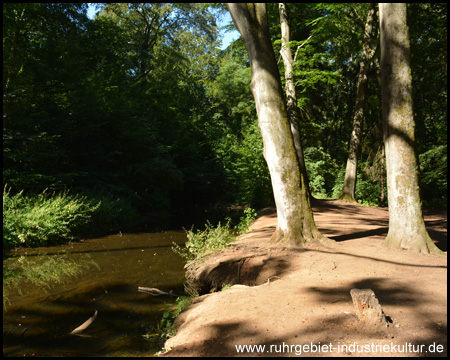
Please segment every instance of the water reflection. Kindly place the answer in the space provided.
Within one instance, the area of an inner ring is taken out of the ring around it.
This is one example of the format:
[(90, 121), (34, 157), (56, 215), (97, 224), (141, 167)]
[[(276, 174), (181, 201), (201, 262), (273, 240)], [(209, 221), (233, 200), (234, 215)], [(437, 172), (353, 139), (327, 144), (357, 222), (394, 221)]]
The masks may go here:
[[(47, 291), (31, 284), (23, 283), (21, 287), (22, 295), (12, 290), (9, 296), (10, 305), (4, 313), (3, 342), (3, 354), (8, 356), (147, 356), (159, 349), (150, 349), (149, 344), (142, 337), (161, 317), (165, 302), (171, 302), (166, 298), (161, 298), (137, 292), (137, 286), (155, 287), (165, 291), (183, 292), (184, 269), (182, 259), (171, 250), (172, 241), (181, 244), (187, 240), (184, 231), (171, 231), (160, 233), (147, 233), (115, 235), (57, 246), (34, 249), (21, 249), (15, 253), (38, 256), (45, 253), (55, 255), (69, 252), (72, 259), (80, 259), (84, 256), (90, 256), (99, 266), (100, 270), (93, 266), (81, 276), (68, 279), (61, 284), (55, 284)], [(67, 334), (92, 316), (95, 310), (98, 310), (97, 320), (83, 333), (91, 337), (72, 336)]]

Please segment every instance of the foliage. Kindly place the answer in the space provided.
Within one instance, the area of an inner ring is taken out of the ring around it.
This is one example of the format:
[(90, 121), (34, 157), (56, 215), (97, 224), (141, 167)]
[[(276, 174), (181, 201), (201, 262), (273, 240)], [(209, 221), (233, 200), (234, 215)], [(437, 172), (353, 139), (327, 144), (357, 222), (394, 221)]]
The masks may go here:
[(436, 145), (446, 145), (447, 139), (447, 49), (446, 41), (447, 21), (447, 3), (412, 3), (407, 6), (408, 14), (408, 24), (411, 40), (411, 66), (413, 85), (413, 101), (415, 113), (416, 136), (420, 155)]
[[(173, 325), (175, 319), (185, 308), (189, 306), (197, 295), (190, 296), (184, 296), (176, 298), (176, 304), (167, 303), (161, 311), (164, 311), (162, 317), (153, 329), (143, 336), (146, 340), (151, 342), (154, 346), (162, 348), (166, 340), (171, 337), (175, 335), (176, 331)], [(157, 355), (161, 354), (161, 352), (156, 354)]]
[(419, 155), (419, 157), (421, 176), (420, 181), (422, 194), (426, 206), (433, 208), (446, 208), (447, 200), (447, 145), (442, 145), (440, 146), (435, 146), (426, 152)]
[(16, 194), (12, 196), (5, 186), (3, 194), (3, 244), (4, 248), (9, 248), (21, 245), (32, 247), (53, 244), (61, 240), (70, 240), (75, 238), (74, 233), (78, 230), (83, 229), (91, 219), (93, 213), (100, 207), (100, 203), (96, 204), (89, 203), (85, 197), (73, 196), (67, 193), (51, 194), (45, 191), (37, 196), (24, 196), (22, 192)]
[(231, 234), (230, 223), (230, 219), (223, 225), (219, 222), (215, 228), (208, 220), (205, 226), (205, 230), (198, 230), (194, 233), (193, 228), (190, 230), (185, 230), (188, 238), (184, 248), (174, 243), (172, 250), (188, 262), (201, 257), (214, 250), (224, 248), (236, 238)]
[(250, 225), (256, 220), (257, 214), (255, 210), (250, 207), (244, 210), (244, 215), (241, 219), (239, 223), (235, 228), (238, 232), (240, 234), (244, 234), (248, 232), (249, 230)]
[[(204, 4), (184, 3), (104, 3), (96, 5), (99, 11), (93, 20), (87, 17), (87, 3), (4, 3), (3, 8), (3, 165), (3, 180), (11, 189), (11, 194), (38, 195), (46, 189), (58, 193), (70, 190), (71, 194), (101, 193), (103, 208), (98, 209), (106, 223), (118, 221), (114, 210), (132, 215), (134, 208), (142, 213), (183, 211), (189, 213), (196, 209), (207, 209), (219, 202), (245, 204), (260, 208), (273, 202), (270, 177), (264, 158), (254, 102), (250, 90), (250, 69), (246, 51), (241, 38), (222, 51), (216, 21), (222, 10)], [(301, 113), (300, 130), (304, 149), (321, 149), (307, 153), (312, 191), (316, 194), (331, 196), (337, 175), (345, 163), (353, 116), (367, 4), (295, 3), (288, 5), (298, 102)], [(417, 142), (420, 154), (424, 154), (435, 146), (446, 146), (447, 127), (446, 114), (446, 4), (434, 3), (408, 4)], [(361, 159), (368, 159), (372, 150), (380, 147), (382, 140), (377, 54), (371, 62), (361, 148)], [(442, 179), (432, 167), (426, 165), (422, 170), (424, 197), (442, 198), (446, 193), (446, 180), (432, 191), (431, 178)], [(267, 4), (274, 48), (277, 54), (280, 49), (280, 24), (277, 4)], [(361, 181), (365, 201), (373, 202), (375, 180), (366, 174)], [(280, 74), (284, 73), (280, 60)]]
[(22, 191), (12, 196), (5, 185), (3, 196), (3, 248), (11, 248), (17, 246), (25, 246), (29, 247), (40, 246), (47, 246), (58, 242), (76, 239), (80, 234), (93, 234), (92, 228), (105, 231), (129, 220), (136, 217), (135, 211), (126, 200), (115, 198), (103, 192), (84, 191), (84, 195), (70, 195), (68, 191), (60, 193), (45, 191), (37, 195), (24, 195)]
[(194, 232), (193, 229), (189, 230), (185, 230), (187, 235), (188, 240), (183, 247), (174, 243), (172, 250), (188, 262), (200, 258), (210, 252), (218, 249), (222, 249), (235, 240), (237, 235), (245, 234), (248, 230), (250, 225), (256, 218), (256, 211), (251, 208), (247, 208), (244, 212), (244, 216), (242, 216), (238, 225), (233, 230), (230, 225), (232, 219), (228, 218), (223, 226), (220, 221), (217, 226), (213, 226), (208, 220), (205, 225), (205, 229)]
[[(119, 198), (103, 190), (91, 189), (87, 189), (79, 188), (77, 193), (86, 200), (95, 211), (92, 212), (90, 221), (89, 222), (82, 233), (91, 235), (94, 233), (109, 231), (112, 229), (116, 230), (121, 225), (125, 224), (130, 221), (137, 218), (138, 214), (135, 208), (132, 204), (132, 200), (125, 198)], [(95, 225), (95, 231), (92, 230), (93, 226), (91, 225)], [(81, 228), (80, 230), (76, 232), (81, 232)]]
[[(378, 178), (373, 178), (369, 176), (366, 170), (369, 163), (367, 162), (358, 162), (357, 179), (356, 184), (355, 195), (357, 199), (358, 203), (365, 205), (376, 206), (385, 205), (385, 200), (383, 203), (381, 200), (381, 184)], [(345, 173), (345, 169), (341, 169), (337, 174), (334, 186), (332, 190), (332, 198), (338, 198), (343, 186), (344, 179)]]
[(309, 180), (309, 184), (311, 192), (314, 196), (325, 197), (329, 197), (330, 195), (336, 180), (336, 175), (339, 168), (335, 161), (328, 153), (325, 153), (323, 148), (309, 147), (304, 150), (304, 156)]

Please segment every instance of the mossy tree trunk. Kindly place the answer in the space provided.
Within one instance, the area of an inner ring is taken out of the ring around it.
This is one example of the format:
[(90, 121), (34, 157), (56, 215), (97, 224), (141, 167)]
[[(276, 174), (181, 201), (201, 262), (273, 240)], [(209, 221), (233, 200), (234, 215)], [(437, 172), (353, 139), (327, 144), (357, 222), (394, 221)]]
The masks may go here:
[(355, 107), (353, 128), (349, 145), (349, 150), (343, 186), (339, 199), (346, 202), (356, 202), (355, 192), (356, 188), (357, 173), (358, 155), (361, 139), (361, 130), (364, 117), (364, 109), (367, 89), (368, 75), (370, 61), (374, 54), (377, 46), (371, 44), (371, 37), (372, 30), (376, 17), (376, 4), (371, 2), (365, 26), (362, 57), (358, 79), (357, 90), (357, 97)]
[(255, 100), (260, 130), (263, 138), (264, 154), (269, 170), (277, 209), (278, 225), (272, 237), (272, 241), (283, 242), (290, 244), (304, 244), (309, 241), (324, 239), (323, 235), (317, 230), (310, 205), (307, 187), (306, 174), (301, 172), (296, 152), (285, 105), (280, 77), (270, 38), (266, 7), (265, 3), (247, 4), (228, 3), (227, 6), (231, 14), (233, 21), (241, 35), (248, 53), (252, 72), (251, 90)]
[(287, 8), (285, 3), (279, 3), (282, 47), (280, 53), (281, 53), (285, 70), (285, 82), (286, 100), (287, 112), (295, 148), (299, 162), (301, 174), (305, 174), (306, 182), (305, 180), (307, 196), (310, 197), (309, 184), (307, 178), (307, 174), (301, 142), (300, 133), (300, 111), (298, 107), (294, 79), (294, 72), (293, 68), (294, 62), (292, 55), (291, 49), (289, 44), (290, 40), (290, 32), (288, 18)]
[(406, 17), (407, 8), (405, 3), (380, 3), (381, 63), (383, 120), (386, 163), (389, 213), (389, 230), (385, 241), (385, 245), (399, 248), (410, 249), (421, 252), (440, 252), (428, 235), (423, 218), (419, 188), (419, 170), (415, 147), (415, 126), (413, 114), (412, 95), (412, 84), (410, 64), (410, 45)]

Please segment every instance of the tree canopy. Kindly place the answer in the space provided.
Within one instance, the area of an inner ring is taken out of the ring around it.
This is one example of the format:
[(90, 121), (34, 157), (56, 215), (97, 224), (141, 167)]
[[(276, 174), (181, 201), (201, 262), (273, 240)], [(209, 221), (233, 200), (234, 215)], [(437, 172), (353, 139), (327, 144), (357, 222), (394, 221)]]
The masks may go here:
[[(12, 192), (38, 193), (46, 189), (81, 193), (104, 191), (114, 196), (128, 199), (140, 212), (177, 211), (192, 212), (198, 209), (214, 209), (219, 204), (241, 203), (261, 207), (273, 201), (269, 175), (262, 153), (262, 139), (258, 129), (255, 105), (250, 92), (250, 66), (242, 40), (233, 41), (225, 50), (220, 50), (220, 31), (216, 20), (225, 9), (201, 4), (101, 3), (94, 19), (87, 18), (87, 3), (3, 3), (3, 182)], [(338, 197), (342, 187), (357, 90), (357, 79), (362, 55), (365, 20), (369, 9), (368, 4), (348, 4), (296, 3), (287, 5), (291, 35), (289, 44), (294, 58), (294, 74), (300, 118), (300, 129), (311, 191), (314, 196)], [(446, 207), (446, 149), (447, 143), (446, 99), (447, 59), (446, 52), (447, 4), (428, 3), (424, 4), (408, 4), (414, 105), (421, 172), (421, 187), (425, 205), (431, 207)], [(369, 64), (356, 197), (363, 203), (382, 204), (381, 179), (385, 176), (381, 159), (382, 132), (379, 69), (379, 50)], [(280, 59), (281, 36), (278, 6), (269, 4), (268, 11), (271, 38), (280, 73), (284, 74), (283, 63)]]

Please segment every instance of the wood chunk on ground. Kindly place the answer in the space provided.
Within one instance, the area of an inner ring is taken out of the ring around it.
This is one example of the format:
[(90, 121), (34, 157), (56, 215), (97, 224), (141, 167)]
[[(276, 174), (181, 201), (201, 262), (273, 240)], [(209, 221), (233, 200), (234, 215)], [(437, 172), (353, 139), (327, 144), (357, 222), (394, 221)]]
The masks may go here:
[(382, 309), (380, 304), (373, 290), (369, 289), (352, 289), (350, 292), (354, 306), (355, 312), (357, 316), (360, 321), (371, 322), (382, 324), (388, 326), (389, 322), (385, 314)]

